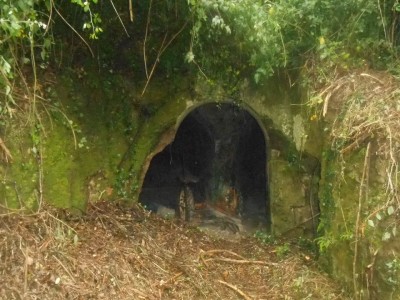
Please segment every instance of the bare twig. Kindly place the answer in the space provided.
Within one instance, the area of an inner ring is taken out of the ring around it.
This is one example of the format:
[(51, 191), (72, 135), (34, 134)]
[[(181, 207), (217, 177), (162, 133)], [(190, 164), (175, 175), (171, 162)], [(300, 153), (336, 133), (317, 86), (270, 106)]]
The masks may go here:
[(162, 282), (158, 285), (161, 287), (170, 283), (170, 282), (174, 282), (176, 279), (182, 275), (183, 275), (183, 272), (180, 272), (176, 274), (170, 278), (167, 281), (163, 282)]
[(38, 182), (39, 186), (38, 207), (37, 212), (40, 212), (43, 202), (43, 184), (44, 180), (43, 163), (43, 157), (42, 153), (43, 151), (41, 143), (38, 155), (38, 173), (39, 177)]
[(164, 37), (159, 50), (155, 59), (151, 70), (149, 75), (148, 76), (146, 83), (141, 94), (141, 96), (143, 96), (145, 92), (152, 77), (156, 67), (158, 65), (160, 58), (163, 53), (184, 29), (187, 26), (188, 22), (189, 21), (186, 21), (183, 26), (179, 29), (177, 33), (175, 33), (167, 43), (165, 43), (168, 33), (166, 33)]
[(131, 289), (136, 293), (140, 295), (139, 296), (143, 298), (143, 299), (147, 299), (149, 298), (146, 294), (139, 290), (134, 288)]
[(43, 35), (46, 35), (50, 28), (50, 24), (52, 20), (53, 16), (52, 18), (53, 14), (53, 5), (50, 5), (50, 9), (48, 21), (47, 22), (45, 31)]
[(203, 256), (213, 255), (217, 253), (226, 253), (239, 258), (244, 260), (245, 258), (242, 256), (236, 253), (229, 250), (221, 249), (214, 249), (216, 250), (203, 251), (202, 250), (200, 255)]
[(367, 290), (369, 291), (372, 285), (373, 285), (374, 279), (375, 264), (378, 252), (379, 252), (379, 249), (378, 249), (374, 251), (371, 263), (367, 265), (366, 270), (366, 276)]
[(371, 133), (368, 131), (369, 132), (365, 132), (356, 138), (356, 140), (354, 141), (349, 145), (340, 151), (340, 152), (342, 155), (348, 153), (353, 150), (358, 148), (360, 145), (361, 144), (366, 141), (369, 137)]
[(146, 48), (148, 33), (150, 22), (150, 18), (152, 6), (152, 0), (149, 1), (149, 6), (148, 11), (146, 24), (145, 35), (143, 45), (143, 56), (145, 71), (146, 76), (147, 80), (149, 78), (147, 64), (147, 59)]
[(200, 66), (194, 58), (192, 62), (197, 66), (197, 67), (200, 72), (204, 77), (208, 82), (209, 80), (209, 78), (208, 77), (201, 68)]
[(315, 218), (316, 218), (321, 214), (319, 213), (312, 213), (312, 216), (301, 222), (297, 224), (293, 227), (283, 232), (281, 235), (284, 236), (293, 230), (294, 230), (307, 223), (311, 221), (313, 222), (313, 226), (314, 228)]
[[(109, 0), (119, 20), (127, 36), (130, 37), (130, 36), (120, 16), (112, 0)], [(131, 5), (131, 2), (130, 3)]]
[(52, 256), (67, 273), (70, 277), (71, 279), (74, 283), (76, 282), (73, 275), (72, 274), (62, 262), (53, 254)]
[(2, 139), (1, 137), (0, 139), (0, 149), (3, 151), (4, 155), (4, 159), (6, 163), (12, 162), (13, 158), (10, 151), (9, 150)]
[(384, 81), (383, 83), (381, 80), (374, 76), (367, 73), (361, 73), (360, 76), (367, 77), (373, 79), (382, 85), (384, 85)]
[[(322, 114), (324, 118), (326, 115), (327, 114), (329, 101), (332, 95), (336, 92), (343, 86), (345, 82), (343, 81), (333, 88), (333, 90), (329, 91), (326, 96), (324, 100), (323, 112)], [(320, 94), (321, 96), (323, 95), (321, 94)]]
[(93, 58), (95, 57), (93, 51), (88, 43), (77, 31), (62, 15), (55, 6), (54, 1), (55, 0), (51, 0), (51, 2), (52, 6), (61, 19), (62, 19), (67, 26), (71, 28), (71, 29), (83, 42), (86, 45), (90, 52)]
[(206, 261), (218, 261), (231, 263), (240, 264), (255, 264), (269, 266), (275, 266), (279, 265), (277, 263), (262, 261), (244, 260), (240, 260), (225, 258), (208, 258), (210, 259), (206, 259)]
[(20, 237), (20, 249), (23, 254), (24, 258), (25, 258), (24, 263), (24, 296), (25, 296), (27, 292), (28, 282), (28, 266), (29, 268), (28, 259), (28, 252), (29, 250), (27, 246), (25, 251), (22, 250), (22, 240)]
[(133, 22), (134, 20), (134, 16), (133, 9), (132, 0), (129, 0), (129, 7), (130, 21)]
[[(270, 262), (262, 261), (248, 260), (246, 259), (242, 256), (231, 251), (227, 250), (219, 249), (214, 249), (216, 250), (211, 250), (204, 252), (203, 251), (200, 253), (200, 257), (205, 264), (207, 266), (206, 262), (211, 261), (218, 261), (231, 263), (240, 264), (256, 264), (270, 266), (274, 266), (277, 264)], [(220, 253), (226, 253), (239, 258), (241, 259), (234, 259), (222, 257), (214, 257), (206, 259), (204, 259), (204, 257), (209, 256), (211, 256)]]
[(73, 128), (73, 124), (72, 122), (63, 111), (62, 109), (59, 109), (54, 106), (54, 108), (56, 108), (61, 115), (65, 118), (71, 130), (73, 136), (74, 144), (74, 148), (77, 149), (77, 140), (74, 127)]
[(246, 300), (252, 300), (252, 298), (251, 298), (238, 288), (235, 286), (224, 281), (220, 280), (218, 280), (218, 282), (230, 288), (240, 295), (241, 296)]
[(379, 11), (381, 19), (382, 25), (384, 32), (385, 39), (388, 40), (388, 38), (387, 29), (385, 23), (386, 25), (386, 17), (385, 19), (384, 15), (382, 11), (380, 0), (377, 0), (378, 4), (377, 2)]
[(76, 234), (77, 233), (76, 230), (66, 223), (58, 218), (54, 216), (49, 212), (46, 212), (46, 215), (50, 216), (53, 219), (58, 222), (59, 222), (65, 226)]
[(362, 205), (363, 201), (362, 202), (364, 195), (367, 202), (368, 198), (368, 178), (369, 178), (368, 174), (369, 170), (370, 154), (370, 147), (371, 143), (369, 141), (366, 151), (365, 156), (362, 176), (360, 184), (359, 192), (358, 207), (356, 222), (355, 227), (355, 243), (354, 247), (353, 270), (353, 286), (355, 295), (359, 295), (358, 285), (357, 280), (357, 271), (358, 249), (358, 243), (360, 235), (360, 222)]

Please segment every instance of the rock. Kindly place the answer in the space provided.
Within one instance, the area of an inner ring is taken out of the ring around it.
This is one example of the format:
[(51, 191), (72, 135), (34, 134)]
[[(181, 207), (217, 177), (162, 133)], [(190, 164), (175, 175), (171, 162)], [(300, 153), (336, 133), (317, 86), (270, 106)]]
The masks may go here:
[(166, 207), (162, 205), (159, 205), (156, 212), (158, 215), (165, 219), (170, 219), (168, 220), (175, 218), (176, 212), (174, 209)]

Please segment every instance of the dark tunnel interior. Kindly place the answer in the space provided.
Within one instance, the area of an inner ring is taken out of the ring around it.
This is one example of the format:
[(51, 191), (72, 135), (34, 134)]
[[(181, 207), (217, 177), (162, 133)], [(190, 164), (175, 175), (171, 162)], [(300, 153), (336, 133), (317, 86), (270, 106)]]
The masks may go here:
[(243, 222), (255, 226), (260, 225), (267, 226), (270, 222), (267, 169), (267, 150), (266, 139), (262, 130), (255, 119), (245, 110), (233, 104), (206, 104), (195, 109), (187, 115), (180, 125), (173, 142), (166, 147), (152, 159), (144, 180), (139, 200), (146, 208), (155, 211), (160, 205), (173, 209), (177, 209), (178, 201), (183, 184), (189, 185), (193, 193), (194, 202), (198, 204), (205, 203), (225, 213), (241, 218)]

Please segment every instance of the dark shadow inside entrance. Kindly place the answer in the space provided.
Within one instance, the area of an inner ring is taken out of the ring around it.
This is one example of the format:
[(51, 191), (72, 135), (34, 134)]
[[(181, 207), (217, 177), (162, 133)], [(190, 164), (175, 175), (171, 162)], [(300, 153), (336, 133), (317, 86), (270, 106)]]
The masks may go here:
[(267, 147), (264, 133), (255, 119), (249, 112), (233, 104), (206, 104), (195, 109), (187, 115), (180, 125), (173, 142), (166, 147), (152, 159), (144, 180), (139, 200), (148, 209), (155, 211), (161, 206), (174, 210), (178, 209), (179, 198), (183, 185), (189, 186), (193, 194), (194, 201), (198, 207), (205, 204), (225, 214), (242, 219), (242, 223), (254, 227), (267, 227), (270, 223), (269, 200), (267, 171)]

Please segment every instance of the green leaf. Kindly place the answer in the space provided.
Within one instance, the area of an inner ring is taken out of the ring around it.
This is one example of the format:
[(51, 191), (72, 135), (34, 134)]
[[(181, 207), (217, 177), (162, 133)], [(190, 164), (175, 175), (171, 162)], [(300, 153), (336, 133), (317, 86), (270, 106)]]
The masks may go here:
[(51, 42), (52, 42), (50, 38), (45, 38), (44, 40), (44, 44), (43, 44), (45, 48), (50, 48), (51, 44)]
[(82, 2), (82, 0), (71, 0), (72, 4), (73, 3), (79, 4), (78, 5), (83, 7), (84, 5)]
[(377, 212), (376, 217), (378, 220), (382, 220), (382, 217), (379, 212), (378, 214)]
[(40, 54), (43, 61), (44, 60), (46, 59), (46, 53), (47, 53), (43, 48)]
[(390, 239), (391, 238), (391, 234), (388, 232), (386, 232), (383, 234), (382, 241), (386, 241)]
[(375, 225), (373, 221), (374, 220), (369, 219), (368, 221), (368, 225), (372, 227), (375, 227)]
[(6, 85), (6, 92), (5, 93), (7, 97), (9, 95), (11, 91), (11, 87), (8, 85)]
[(1, 58), (3, 59), (3, 63), (2, 66), (0, 65), (3, 69), (6, 74), (9, 74), (11, 71), (11, 66), (2, 56)]
[(11, 27), (17, 31), (21, 29), (21, 27), (17, 22), (13, 21), (11, 23)]
[(46, 0), (45, 3), (45, 5), (48, 11), (50, 11), (51, 7), (52, 3), (51, 5), (51, 0)]
[(192, 63), (190, 62), (194, 61), (194, 59), (195, 57), (193, 52), (191, 51), (190, 51), (187, 53), (185, 58), (188, 63)]
[(393, 206), (389, 206), (387, 209), (387, 212), (389, 216), (393, 214), (394, 212), (394, 207)]

